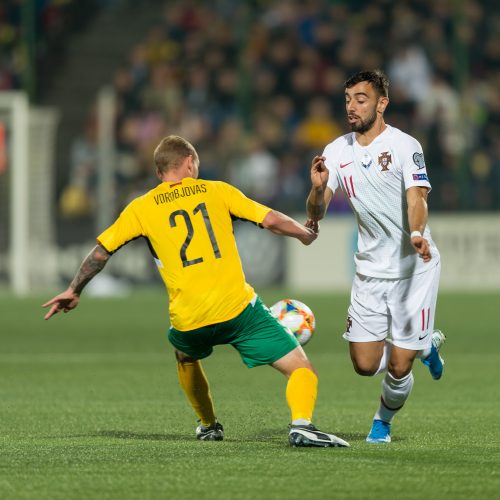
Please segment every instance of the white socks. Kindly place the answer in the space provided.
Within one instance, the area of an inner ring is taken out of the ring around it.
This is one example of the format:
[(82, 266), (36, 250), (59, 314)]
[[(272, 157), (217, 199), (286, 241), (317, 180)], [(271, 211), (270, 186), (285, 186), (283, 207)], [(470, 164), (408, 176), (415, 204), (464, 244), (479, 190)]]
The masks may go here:
[[(375, 414), (374, 418), (390, 424), (394, 416), (404, 404), (408, 398), (412, 389), (414, 381), (412, 372), (400, 379), (393, 377), (387, 370), (392, 348), (392, 342), (386, 340), (379, 367), (374, 375), (385, 372), (385, 376), (382, 382), (382, 389), (381, 402), (379, 408)], [(430, 355), (431, 347), (417, 352), (417, 357), (424, 359)]]
[(390, 423), (397, 412), (404, 404), (409, 396), (413, 386), (414, 380), (412, 372), (400, 379), (396, 379), (388, 372), (387, 372), (382, 382), (382, 389), (381, 402), (379, 408), (375, 414), (374, 418), (385, 422)]

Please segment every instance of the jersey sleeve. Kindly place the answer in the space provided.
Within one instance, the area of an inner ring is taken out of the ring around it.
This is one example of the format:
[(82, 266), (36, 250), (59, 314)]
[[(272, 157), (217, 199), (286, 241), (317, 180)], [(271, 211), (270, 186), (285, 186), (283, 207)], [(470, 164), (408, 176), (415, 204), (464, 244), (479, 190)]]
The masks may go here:
[(338, 175), (337, 177), (336, 171), (334, 167), (336, 159), (336, 150), (331, 143), (324, 148), (323, 155), (326, 159), (325, 164), (329, 171), (329, 176), (328, 180), (327, 185), (332, 191), (334, 195), (339, 186)]
[(263, 222), (266, 216), (272, 209), (249, 198), (236, 188), (226, 183), (221, 182), (220, 185), (224, 191), (224, 195), (230, 212), (232, 216), (259, 224)]
[(417, 140), (409, 136), (407, 136), (404, 141), (401, 141), (399, 152), (405, 187), (406, 191), (411, 187), (427, 187), (430, 192), (431, 187), (424, 158), (422, 147)]
[(97, 242), (103, 246), (109, 253), (114, 253), (122, 246), (131, 241), (139, 237), (144, 236), (144, 232), (135, 211), (136, 200), (127, 206), (113, 224), (97, 237)]

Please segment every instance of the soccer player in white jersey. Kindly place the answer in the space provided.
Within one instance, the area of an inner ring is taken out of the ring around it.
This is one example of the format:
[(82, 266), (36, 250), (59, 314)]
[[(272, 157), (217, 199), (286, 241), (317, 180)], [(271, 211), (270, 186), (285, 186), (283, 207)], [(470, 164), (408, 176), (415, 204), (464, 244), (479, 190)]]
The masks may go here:
[(367, 441), (377, 443), (389, 443), (392, 419), (409, 397), (413, 384), (412, 364), (418, 356), (436, 380), (442, 377), (444, 362), (438, 353), (446, 337), (434, 325), (440, 268), (440, 256), (428, 226), (427, 195), (431, 188), (421, 146), (415, 138), (385, 123), (383, 115), (389, 103), (388, 93), (389, 81), (381, 70), (359, 72), (345, 82), (345, 96), (347, 119), (352, 131), (327, 145), (322, 156), (313, 157), (311, 169), (312, 188), (307, 200), (308, 226), (319, 232), (319, 220), (323, 218), (336, 189), (343, 190), (356, 217), (358, 228), (358, 247), (354, 257), (356, 266), (344, 338), (349, 341), (351, 358), (356, 372), (367, 377), (384, 372), (381, 397)]

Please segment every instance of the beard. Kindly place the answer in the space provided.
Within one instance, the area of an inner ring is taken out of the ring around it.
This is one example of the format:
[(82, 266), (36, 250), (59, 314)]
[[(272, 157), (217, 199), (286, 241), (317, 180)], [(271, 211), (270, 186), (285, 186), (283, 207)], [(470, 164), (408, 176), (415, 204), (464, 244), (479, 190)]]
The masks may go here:
[(369, 131), (373, 126), (375, 122), (377, 117), (377, 113), (374, 107), (373, 113), (364, 120), (358, 117), (359, 121), (355, 123), (350, 124), (352, 131), (363, 134)]

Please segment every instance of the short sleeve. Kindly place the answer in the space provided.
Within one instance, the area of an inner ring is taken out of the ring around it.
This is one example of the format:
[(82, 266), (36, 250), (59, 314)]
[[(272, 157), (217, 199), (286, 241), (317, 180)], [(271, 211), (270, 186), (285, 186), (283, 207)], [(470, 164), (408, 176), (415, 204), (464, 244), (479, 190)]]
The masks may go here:
[(220, 182), (220, 187), (223, 189), (225, 198), (230, 212), (233, 216), (238, 218), (248, 220), (257, 224), (261, 224), (264, 220), (266, 216), (272, 209), (249, 198), (236, 188), (224, 182)]
[(144, 234), (142, 227), (135, 211), (137, 200), (134, 200), (124, 209), (120, 215), (112, 225), (97, 237), (97, 242), (100, 244), (110, 253), (116, 252), (120, 247), (132, 240), (145, 235)]
[(412, 187), (426, 187), (431, 189), (431, 185), (429, 180), (423, 152), (422, 148), (419, 142), (410, 136), (406, 136), (406, 140), (402, 141), (398, 152), (402, 168), (405, 187), (406, 190)]
[(332, 145), (327, 145), (324, 150), (322, 155), (326, 158), (325, 162), (325, 166), (329, 169), (329, 178), (327, 184), (327, 186), (331, 189), (333, 193), (338, 189), (339, 185), (338, 177), (337, 177), (335, 168), (334, 167), (336, 159), (335, 148), (332, 147)]

